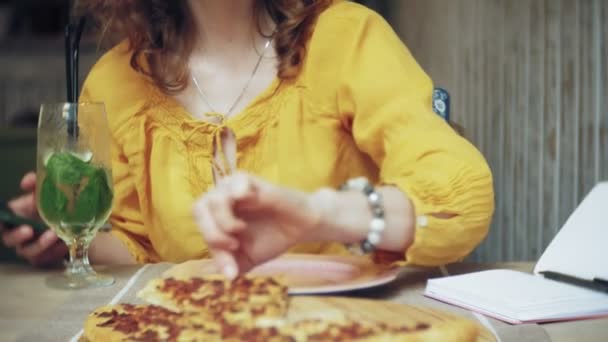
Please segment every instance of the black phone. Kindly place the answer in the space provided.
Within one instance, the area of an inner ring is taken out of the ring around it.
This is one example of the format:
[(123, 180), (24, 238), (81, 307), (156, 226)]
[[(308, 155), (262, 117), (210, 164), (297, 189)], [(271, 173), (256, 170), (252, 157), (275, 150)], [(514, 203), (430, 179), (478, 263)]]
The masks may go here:
[(35, 236), (41, 235), (47, 229), (46, 225), (42, 222), (35, 220), (30, 219), (15, 215), (10, 211), (4, 208), (0, 208), (0, 222), (5, 228), (10, 230), (22, 225), (27, 225), (31, 226), (34, 231)]

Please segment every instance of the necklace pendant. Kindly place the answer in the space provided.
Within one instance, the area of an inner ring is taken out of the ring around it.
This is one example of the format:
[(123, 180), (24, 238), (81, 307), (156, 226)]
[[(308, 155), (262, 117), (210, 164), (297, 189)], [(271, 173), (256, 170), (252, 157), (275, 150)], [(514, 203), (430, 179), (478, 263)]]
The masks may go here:
[(218, 112), (212, 111), (210, 112), (206, 112), (202, 115), (205, 117), (211, 119), (212, 122), (218, 125), (220, 125), (224, 124), (226, 119), (226, 115)]

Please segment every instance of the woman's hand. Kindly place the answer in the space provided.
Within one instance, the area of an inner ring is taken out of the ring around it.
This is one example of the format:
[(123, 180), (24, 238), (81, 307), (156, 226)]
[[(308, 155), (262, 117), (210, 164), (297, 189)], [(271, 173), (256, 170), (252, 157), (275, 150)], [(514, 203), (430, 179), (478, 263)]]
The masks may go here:
[[(248, 271), (255, 266), (280, 255), (298, 243), (313, 242), (359, 243), (367, 237), (372, 216), (366, 197), (361, 192), (355, 191), (338, 192), (330, 189), (325, 189), (309, 194), (276, 186), (247, 174), (240, 173), (221, 180), (215, 189), (207, 193), (195, 204), (194, 213), (202, 233), (211, 251), (218, 268), (229, 278)], [(415, 211), (412, 203), (404, 193), (394, 186), (384, 186), (376, 189), (383, 196), (386, 224), (382, 239), (377, 247), (385, 251), (403, 254), (413, 241)]]
[[(29, 226), (21, 226), (11, 230), (6, 230), (0, 224), (0, 230), (2, 233), (2, 240), (5, 245), (10, 248), (15, 248), (17, 254), (25, 259), (31, 264), (37, 266), (46, 266), (58, 263), (67, 254), (67, 247), (57, 236), (53, 231), (48, 230), (35, 239), (34, 230)], [(35, 197), (36, 177), (35, 173), (27, 173), (21, 181), (21, 188), (27, 193), (13, 200), (8, 203), (9, 208), (17, 215), (33, 219), (40, 219), (37, 209)]]
[(212, 253), (217, 266), (227, 277), (232, 278), (239, 273), (248, 271), (254, 266), (278, 256), (282, 254), (297, 243), (314, 240), (320, 216), (319, 208), (311, 204), (311, 195), (279, 187), (249, 175), (240, 173), (222, 179), (215, 188), (206, 194), (195, 204), (194, 213), (202, 233)]

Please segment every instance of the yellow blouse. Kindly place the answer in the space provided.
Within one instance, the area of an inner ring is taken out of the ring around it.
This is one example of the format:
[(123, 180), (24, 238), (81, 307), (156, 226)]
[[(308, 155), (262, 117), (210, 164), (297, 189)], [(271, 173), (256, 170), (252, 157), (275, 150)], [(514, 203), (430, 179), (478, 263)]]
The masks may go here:
[[(431, 108), (432, 83), (388, 24), (374, 12), (351, 2), (337, 2), (321, 14), (309, 43), (302, 73), (292, 81), (276, 81), (241, 112), (223, 123), (235, 133), (237, 148), (237, 168), (282, 185), (310, 191), (323, 187), (337, 187), (352, 177), (365, 176), (379, 184), (392, 184), (404, 191), (414, 203), (418, 222), (413, 245), (405, 252), (405, 263), (436, 265), (457, 261), (471, 252), (487, 233), (494, 207), (492, 177), (485, 160), (473, 146), (453, 131)], [(111, 221), (114, 234), (122, 240), (139, 262), (180, 261), (210, 257), (207, 247), (190, 213), (194, 200), (213, 186), (213, 142), (221, 127), (194, 119), (185, 109), (131, 68), (125, 45), (120, 45), (104, 55), (89, 74), (83, 92), (83, 100), (105, 102), (113, 142), (113, 174), (115, 201)], [(346, 250), (339, 244), (308, 244), (295, 247), (294, 252), (321, 253), (342, 253)], [(435, 218), (434, 213), (451, 214), (449, 219)]]

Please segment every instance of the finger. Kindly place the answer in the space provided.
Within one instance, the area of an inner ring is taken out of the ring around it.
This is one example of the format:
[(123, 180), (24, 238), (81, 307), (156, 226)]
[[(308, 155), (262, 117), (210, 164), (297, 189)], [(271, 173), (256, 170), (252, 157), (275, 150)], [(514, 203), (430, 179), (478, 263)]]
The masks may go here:
[[(254, 177), (243, 173), (240, 174), (236, 174), (227, 179), (228, 182), (225, 186), (225, 191), (229, 192), (233, 202), (232, 208), (235, 216), (241, 218), (250, 212), (260, 213), (265, 209), (264, 206), (268, 204), (260, 202), (260, 189), (264, 186), (263, 182), (258, 180)], [(277, 205), (274, 202), (272, 206)]]
[(248, 272), (254, 268), (258, 263), (257, 263), (249, 257), (250, 256), (241, 250), (239, 250), (235, 253), (234, 257), (238, 266), (237, 267), (239, 273), (243, 274)]
[(246, 216), (250, 214), (259, 214), (267, 210), (274, 212), (279, 212), (288, 213), (297, 221), (309, 219), (307, 196), (302, 192), (286, 189), (276, 186), (259, 178), (243, 173), (237, 173), (225, 179), (227, 183), (223, 186), (227, 188), (234, 202), (232, 211), (237, 213), (237, 217)]
[[(260, 186), (252, 184), (248, 193), (235, 199), (234, 207), (234, 211), (237, 217), (246, 216), (251, 213), (257, 214), (265, 212), (269, 210), (276, 212), (278, 210), (286, 206), (286, 201), (290, 201), (291, 199), (285, 196), (281, 196), (280, 191), (270, 188), (273, 186), (265, 186), (267, 185)], [(292, 209), (300, 210), (303, 208), (290, 206)]]
[(206, 242), (210, 248), (214, 248), (230, 250), (234, 250), (238, 248), (238, 240), (223, 232), (219, 229), (212, 214), (209, 209), (207, 199), (204, 199), (195, 206), (194, 213), (195, 218), (201, 232)]
[(3, 242), (7, 247), (12, 248), (25, 244), (28, 241), (35, 235), (32, 228), (28, 226), (20, 226), (12, 230), (4, 231), (2, 237)]
[(39, 267), (50, 266), (58, 264), (65, 256), (68, 252), (68, 247), (62, 241), (58, 241), (45, 251), (39, 255), (33, 260), (30, 261), (33, 265)]
[(246, 223), (242, 220), (236, 217), (234, 214), (232, 206), (233, 201), (221, 191), (216, 190), (211, 192), (207, 197), (208, 208), (219, 230), (228, 234), (233, 234), (242, 231), (246, 228)]
[(213, 249), (211, 250), (214, 262), (217, 268), (223, 275), (229, 279), (235, 279), (239, 273), (238, 265), (234, 257), (231, 252), (220, 249)]
[(231, 194), (239, 203), (247, 206), (270, 207), (285, 206), (283, 205), (291, 204), (290, 194), (285, 190), (259, 178), (245, 174), (237, 174), (231, 182)]
[(36, 174), (33, 172), (28, 172), (22, 179), (20, 185), (23, 191), (29, 192), (34, 191), (36, 184)]
[(53, 231), (49, 230), (41, 235), (37, 240), (31, 243), (24, 245), (20, 245), (16, 248), (17, 254), (26, 259), (32, 261), (36, 259), (37, 257), (48, 249), (59, 240), (57, 236)]
[(226, 183), (225, 186), (230, 195), (230, 197), (236, 200), (241, 200), (253, 197), (256, 195), (257, 186), (257, 179), (245, 173), (237, 173), (232, 176), (226, 179)]
[(35, 196), (33, 192), (26, 194), (21, 196), (13, 200), (8, 203), (8, 207), (16, 214), (20, 216), (28, 217), (32, 218), (33, 217), (37, 217), (37, 210)]

